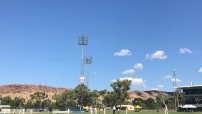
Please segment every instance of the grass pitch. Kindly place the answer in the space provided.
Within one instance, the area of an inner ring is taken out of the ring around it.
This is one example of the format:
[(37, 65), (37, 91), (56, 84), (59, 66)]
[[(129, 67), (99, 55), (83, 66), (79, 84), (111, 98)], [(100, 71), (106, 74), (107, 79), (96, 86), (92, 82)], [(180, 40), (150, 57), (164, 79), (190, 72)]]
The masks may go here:
[[(127, 114), (164, 114), (164, 111), (162, 111), (158, 112), (154, 110), (150, 110), (148, 111), (144, 111), (138, 112), (130, 111), (129, 110)], [(189, 113), (194, 114), (202, 114), (202, 112), (177, 112), (171, 111), (167, 113), (172, 114), (191, 114)], [(115, 114), (126, 114), (126, 112), (124, 111), (120, 111), (120, 113), (115, 112), (117, 113)], [(105, 113), (107, 114), (113, 114), (112, 111), (108, 111), (108, 112)], [(104, 114), (102, 111), (100, 114)]]
[[(164, 114), (164, 111), (157, 112), (154, 110), (150, 110), (148, 111), (144, 111), (138, 112), (130, 111), (129, 110), (127, 114)], [(202, 114), (202, 112), (178, 112), (170, 111), (169, 114)], [(53, 113), (49, 112), (51, 113), (45, 112), (33, 112), (32, 114), (57, 114), (55, 113)], [(121, 111), (118, 113), (116, 110), (116, 114), (122, 114), (126, 114), (126, 111)], [(72, 114), (90, 114), (90, 112), (85, 112), (87, 113), (69, 113)], [(106, 114), (113, 114), (113, 112), (111, 111), (106, 111)], [(96, 114), (104, 114), (103, 111), (98, 111), (98, 113)], [(57, 113), (59, 114), (66, 114), (64, 113)], [(31, 113), (24, 113), (26, 114), (30, 114)]]

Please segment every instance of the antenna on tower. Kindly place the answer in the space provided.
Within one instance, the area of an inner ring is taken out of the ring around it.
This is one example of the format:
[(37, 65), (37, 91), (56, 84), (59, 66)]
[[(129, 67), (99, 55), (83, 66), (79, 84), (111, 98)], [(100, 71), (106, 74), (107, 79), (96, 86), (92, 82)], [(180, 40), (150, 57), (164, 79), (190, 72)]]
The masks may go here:
[(80, 83), (81, 84), (85, 84), (85, 80), (84, 71), (84, 45), (88, 45), (88, 38), (86, 35), (85, 37), (83, 33), (80, 37), (79, 35), (78, 41), (78, 45), (81, 45), (82, 47), (82, 56), (81, 69)]

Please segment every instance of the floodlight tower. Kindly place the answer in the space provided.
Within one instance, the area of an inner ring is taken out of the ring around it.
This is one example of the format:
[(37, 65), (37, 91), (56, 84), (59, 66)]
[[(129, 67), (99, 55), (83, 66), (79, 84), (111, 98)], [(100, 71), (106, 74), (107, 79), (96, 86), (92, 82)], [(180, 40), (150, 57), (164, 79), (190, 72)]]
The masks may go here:
[(88, 65), (92, 63), (92, 56), (86, 56), (85, 58), (85, 62), (83, 63), (87, 64), (87, 68), (86, 81), (87, 86), (88, 88), (89, 80), (89, 76)]
[(80, 37), (79, 35), (78, 41), (78, 45), (81, 45), (82, 47), (82, 57), (81, 70), (80, 83), (81, 84), (85, 84), (85, 80), (84, 71), (84, 45), (87, 45), (88, 43), (88, 38), (86, 35), (85, 37), (83, 33)]

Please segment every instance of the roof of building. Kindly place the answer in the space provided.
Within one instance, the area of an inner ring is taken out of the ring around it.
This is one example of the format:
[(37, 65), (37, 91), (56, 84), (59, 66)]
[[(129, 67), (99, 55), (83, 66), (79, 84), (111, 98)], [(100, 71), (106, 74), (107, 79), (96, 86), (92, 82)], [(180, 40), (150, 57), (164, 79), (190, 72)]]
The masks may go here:
[(0, 105), (0, 108), (10, 108), (12, 106), (8, 105)]
[(194, 85), (190, 86), (185, 86), (177, 87), (177, 89), (183, 89), (196, 88), (202, 88), (202, 85)]
[[(126, 107), (130, 106), (133, 107), (133, 105), (121, 105), (121, 107)], [(120, 107), (120, 105), (117, 105), (117, 107)]]

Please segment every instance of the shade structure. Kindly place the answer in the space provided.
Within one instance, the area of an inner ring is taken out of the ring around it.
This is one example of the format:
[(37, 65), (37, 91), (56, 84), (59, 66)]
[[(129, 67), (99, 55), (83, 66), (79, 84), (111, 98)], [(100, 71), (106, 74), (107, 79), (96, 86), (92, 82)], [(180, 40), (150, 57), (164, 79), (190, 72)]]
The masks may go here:
[(138, 109), (142, 108), (142, 107), (138, 105), (133, 108)]
[(182, 108), (196, 108), (196, 106), (189, 104), (185, 105), (183, 105)]

